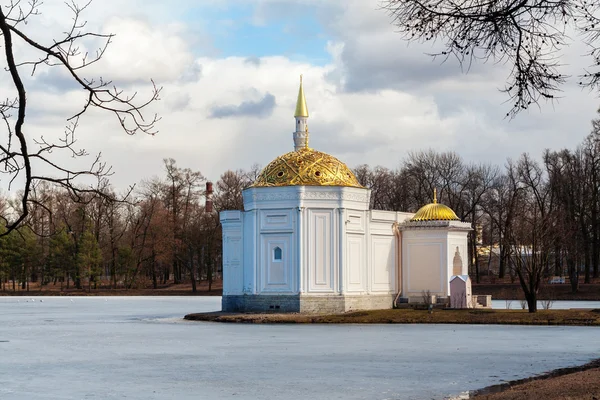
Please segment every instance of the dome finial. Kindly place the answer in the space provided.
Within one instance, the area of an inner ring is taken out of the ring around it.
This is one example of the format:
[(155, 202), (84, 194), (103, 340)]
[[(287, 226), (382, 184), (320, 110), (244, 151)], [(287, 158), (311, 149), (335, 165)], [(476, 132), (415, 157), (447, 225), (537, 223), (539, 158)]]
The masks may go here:
[(300, 85), (294, 117), (309, 117), (308, 110), (306, 103), (306, 101), (303, 89), (303, 75), (300, 75)]
[(294, 150), (299, 151), (308, 148), (308, 141), (309, 135), (307, 119), (309, 115), (303, 88), (303, 76), (301, 73), (300, 78), (300, 83), (296, 107), (294, 116), (296, 123), (296, 129), (293, 135), (294, 145)]
[(434, 188), (433, 191), (433, 203), (436, 204), (437, 204), (437, 188)]

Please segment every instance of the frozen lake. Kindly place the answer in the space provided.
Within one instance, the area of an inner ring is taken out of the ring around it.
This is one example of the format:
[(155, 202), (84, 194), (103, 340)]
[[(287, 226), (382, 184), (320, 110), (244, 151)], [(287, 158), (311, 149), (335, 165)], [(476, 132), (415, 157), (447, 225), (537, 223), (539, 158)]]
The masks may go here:
[(0, 297), (0, 400), (41, 399), (312, 399), (437, 399), (509, 380), (522, 378), (557, 368), (582, 364), (600, 356), (600, 329), (587, 327), (477, 326), (455, 325), (243, 325), (185, 321), (180, 318), (186, 313), (220, 310), (220, 298), (190, 297), (78, 297), (74, 298), (44, 297), (43, 301), (27, 302), (25, 298)]

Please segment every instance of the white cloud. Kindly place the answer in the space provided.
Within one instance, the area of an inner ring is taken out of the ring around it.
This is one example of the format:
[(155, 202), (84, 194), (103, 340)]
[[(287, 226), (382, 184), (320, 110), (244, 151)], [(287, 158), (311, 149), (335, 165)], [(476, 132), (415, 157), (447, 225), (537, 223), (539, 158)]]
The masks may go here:
[[(364, 163), (395, 168), (407, 152), (430, 148), (456, 151), (469, 161), (482, 161), (502, 164), (507, 157), (517, 157), (523, 150), (538, 156), (544, 148), (574, 147), (589, 132), (589, 119), (595, 117), (596, 103), (594, 96), (570, 88), (565, 94), (566, 98), (540, 112), (532, 109), (511, 122), (503, 118), (509, 106), (502, 103), (507, 99), (498, 91), (506, 75), (502, 66), (478, 66), (465, 76), (453, 63), (441, 66), (423, 54), (424, 47), (406, 45), (393, 30), (387, 18), (374, 1), (328, 2), (324, 5), (312, 0), (287, 2), (319, 8), (319, 15), (329, 39), (328, 49), (333, 61), (325, 67), (292, 60), (282, 56), (256, 58), (238, 57), (218, 57), (211, 53), (197, 58), (190, 27), (177, 20), (173, 8), (155, 0), (145, 4), (141, 0), (124, 3), (108, 0), (100, 6), (94, 2), (94, 26), (118, 34), (103, 61), (94, 72), (128, 84), (142, 95), (149, 93), (148, 79), (152, 77), (163, 87), (162, 100), (149, 110), (160, 113), (159, 134), (153, 137), (138, 135), (131, 137), (122, 132), (114, 115), (93, 111), (82, 120), (78, 144), (93, 153), (102, 152), (105, 160), (114, 167), (113, 183), (119, 188), (162, 173), (162, 158), (174, 157), (180, 166), (199, 170), (210, 179), (216, 179), (227, 169), (248, 168), (254, 163), (265, 165), (275, 157), (292, 149), (293, 114), (298, 88), (298, 76), (303, 73), (310, 116), (311, 146), (331, 153), (352, 166)], [(82, 102), (82, 93), (72, 89), (63, 74), (41, 76), (47, 83), (36, 82), (28, 94), (32, 108), (28, 128), (32, 136), (62, 132), (65, 121)], [(269, 116), (238, 115), (234, 118), (210, 119), (213, 107), (261, 101), (268, 92), (275, 100)], [(260, 22), (268, 25), (275, 16), (266, 12), (274, 0), (261, 2)], [(65, 14), (53, 14), (54, 8), (48, 7), (48, 21), (59, 21)], [(178, 5), (180, 14), (193, 2), (182, 1)], [(192, 32), (205, 32), (200, 20)]]
[(86, 72), (94, 76), (106, 75), (117, 81), (146, 81), (150, 79), (164, 83), (179, 79), (192, 66), (193, 57), (186, 43), (177, 32), (163, 26), (159, 29), (142, 20), (117, 17), (111, 17), (101, 31), (115, 33), (108, 51), (99, 63), (95, 64)]

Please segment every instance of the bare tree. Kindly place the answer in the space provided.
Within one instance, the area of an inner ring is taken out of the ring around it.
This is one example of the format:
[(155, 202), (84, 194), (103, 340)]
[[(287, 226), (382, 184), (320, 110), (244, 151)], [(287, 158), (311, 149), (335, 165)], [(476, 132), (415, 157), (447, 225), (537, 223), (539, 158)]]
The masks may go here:
[(254, 168), (249, 172), (242, 170), (233, 171), (229, 170), (224, 172), (216, 184), (216, 190), (214, 198), (214, 206), (217, 211), (231, 210), (243, 210), (243, 199), (242, 194), (243, 190), (250, 186), (254, 180), (256, 175), (256, 168)]
[(173, 271), (175, 283), (180, 283), (183, 278), (183, 265), (189, 265), (185, 259), (185, 247), (187, 231), (187, 223), (190, 216), (190, 209), (193, 204), (198, 201), (198, 197), (200, 193), (198, 188), (204, 178), (200, 172), (195, 172), (188, 168), (179, 168), (173, 158), (163, 159), (168, 180), (163, 184), (163, 192), (164, 204), (169, 211), (172, 219), (173, 256)]
[(589, 281), (590, 252), (590, 228), (587, 216), (587, 211), (589, 200), (589, 187), (585, 174), (585, 160), (581, 151), (572, 152), (566, 149), (558, 152), (545, 151), (544, 160), (549, 176), (549, 185), (557, 205), (557, 211), (555, 225), (556, 232), (554, 248), (554, 275), (563, 275), (563, 260), (567, 263), (571, 287), (574, 294), (579, 288), (579, 277), (581, 260), (585, 260), (586, 270), (586, 277)]
[(564, 47), (568, 46), (571, 34), (579, 38), (588, 46), (591, 69), (580, 72), (579, 84), (596, 90), (600, 88), (600, 2), (585, 0), (383, 0), (382, 7), (388, 12), (401, 35), (407, 40), (423, 42), (443, 41), (443, 49), (432, 56), (445, 58), (455, 57), (463, 67), (469, 68), (474, 61), (489, 61), (508, 64), (511, 69), (503, 91), (514, 101), (507, 115), (511, 117), (543, 99), (553, 99), (568, 77), (561, 72), (560, 55)]
[(492, 225), (497, 233), (497, 241), (499, 248), (499, 255), (498, 278), (504, 278), (507, 268), (510, 252), (510, 246), (508, 240), (511, 236), (511, 230), (518, 208), (521, 203), (521, 197), (522, 189), (518, 179), (516, 168), (512, 161), (508, 160), (505, 166), (506, 172), (496, 177), (486, 194), (483, 203), (483, 208), (489, 217)]
[(589, 211), (590, 223), (592, 231), (592, 259), (593, 277), (597, 279), (600, 275), (600, 185), (600, 118), (592, 120), (592, 132), (587, 136), (582, 145), (582, 149), (586, 164), (585, 176), (589, 186)]
[(538, 294), (544, 279), (548, 275), (550, 264), (550, 255), (553, 248), (556, 233), (554, 209), (550, 188), (542, 167), (527, 154), (523, 154), (517, 164), (517, 173), (523, 195), (520, 207), (509, 231), (509, 238), (511, 259), (528, 305), (529, 312), (536, 312)]
[[(72, 16), (72, 22), (62, 37), (51, 39), (46, 43), (34, 40), (28, 30), (28, 22), (40, 14), (41, 0), (31, 0), (26, 3), (20, 0), (10, 0), (8, 5), (0, 7), (0, 32), (7, 74), (13, 86), (13, 92), (4, 94), (6, 98), (0, 102), (0, 116), (4, 124), (4, 131), (0, 137), (0, 172), (6, 175), (10, 186), (20, 185), (20, 208), (13, 214), (3, 213), (0, 217), (5, 220), (7, 228), (3, 234), (7, 234), (21, 224), (30, 212), (32, 186), (41, 181), (52, 182), (71, 192), (75, 197), (87, 192), (99, 193), (93, 185), (86, 187), (76, 186), (79, 179), (87, 176), (96, 177), (99, 183), (111, 170), (101, 160), (100, 155), (95, 156), (87, 169), (72, 169), (64, 160), (64, 155), (81, 158), (89, 154), (85, 150), (76, 148), (76, 135), (80, 117), (90, 109), (96, 108), (113, 115), (126, 133), (132, 135), (138, 132), (154, 135), (158, 118), (155, 114), (147, 120), (143, 112), (148, 105), (159, 98), (160, 89), (152, 82), (151, 93), (144, 99), (139, 99), (136, 93), (127, 94), (104, 78), (90, 79), (84, 76), (86, 68), (100, 60), (109, 46), (114, 35), (86, 31), (86, 21), (81, 18), (91, 2), (80, 6), (73, 0), (66, 2)], [(56, 68), (67, 74), (86, 96), (81, 109), (67, 119), (64, 134), (55, 140), (42, 136), (36, 137), (34, 132), (25, 132), (28, 89), (24, 73), (34, 75), (41, 69)], [(17, 60), (16, 49), (26, 48), (28, 54), (35, 54), (31, 60)], [(98, 42), (102, 43), (93, 55), (81, 50)]]

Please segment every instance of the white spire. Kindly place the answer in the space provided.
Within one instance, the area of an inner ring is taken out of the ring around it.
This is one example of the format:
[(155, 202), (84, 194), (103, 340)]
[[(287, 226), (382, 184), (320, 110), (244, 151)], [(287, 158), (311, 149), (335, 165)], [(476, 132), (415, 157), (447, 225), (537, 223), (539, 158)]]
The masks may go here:
[(300, 75), (300, 84), (296, 108), (295, 115), (295, 121), (296, 129), (293, 135), (294, 143), (294, 150), (297, 151), (303, 148), (308, 147), (308, 136), (309, 136), (307, 120), (308, 118), (308, 109), (306, 104), (306, 100), (304, 95), (302, 79), (302, 75)]

